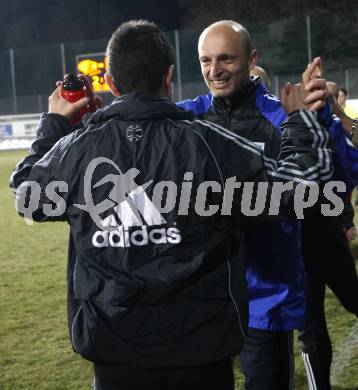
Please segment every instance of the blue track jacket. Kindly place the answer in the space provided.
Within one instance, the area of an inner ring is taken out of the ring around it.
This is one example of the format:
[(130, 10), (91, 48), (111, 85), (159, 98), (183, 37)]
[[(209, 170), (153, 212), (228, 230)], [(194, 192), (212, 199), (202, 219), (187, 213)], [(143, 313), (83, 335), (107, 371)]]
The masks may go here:
[[(253, 328), (272, 331), (280, 331), (304, 328), (305, 314), (305, 281), (304, 264), (301, 249), (301, 226), (299, 221), (282, 223), (269, 221), (248, 234), (247, 241), (248, 262), (246, 276), (250, 293), (249, 310), (249, 326)], [(347, 192), (351, 191), (358, 180), (358, 151), (347, 137), (340, 121), (332, 116), (328, 104), (323, 114), (328, 123), (329, 132), (336, 145), (337, 153), (335, 164), (336, 180), (343, 180), (347, 187)], [(256, 105), (262, 115), (279, 131), (282, 123), (288, 118), (278, 99), (269, 93), (263, 84), (259, 84), (256, 90)], [(188, 99), (177, 103), (182, 108), (193, 111), (197, 115), (203, 115), (210, 110), (213, 97), (211, 93), (199, 96), (192, 100)]]

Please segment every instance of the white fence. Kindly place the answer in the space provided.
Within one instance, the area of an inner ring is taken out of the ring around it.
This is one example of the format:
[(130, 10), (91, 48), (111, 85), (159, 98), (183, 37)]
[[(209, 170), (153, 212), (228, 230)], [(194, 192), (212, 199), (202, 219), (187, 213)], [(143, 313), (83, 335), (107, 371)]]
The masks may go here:
[(4, 150), (25, 149), (29, 148), (34, 139), (36, 135), (36, 128), (41, 114), (30, 114), (28, 115), (0, 116), (0, 150)]
[[(36, 136), (36, 130), (41, 114), (28, 114), (26, 115), (20, 115), (0, 116), (0, 151), (5, 150), (28, 149)], [(356, 112), (358, 117), (358, 99), (347, 99), (347, 105)]]

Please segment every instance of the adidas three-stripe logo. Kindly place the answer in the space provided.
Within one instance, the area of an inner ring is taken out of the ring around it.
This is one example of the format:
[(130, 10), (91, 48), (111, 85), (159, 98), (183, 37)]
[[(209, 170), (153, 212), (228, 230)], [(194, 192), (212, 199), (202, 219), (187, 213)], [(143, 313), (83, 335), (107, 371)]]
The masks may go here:
[[(159, 212), (146, 193), (139, 185), (136, 189), (128, 194), (128, 200), (123, 201), (113, 208), (116, 213), (123, 226), (127, 228), (134, 226), (141, 226), (145, 224), (152, 226), (153, 225), (161, 225), (166, 223), (166, 221)], [(106, 227), (112, 226), (119, 226), (113, 214), (103, 220), (102, 224)]]
[[(115, 214), (111, 214), (102, 221), (102, 224), (105, 229), (111, 226), (112, 230), (97, 231), (93, 236), (92, 242), (95, 247), (130, 247), (131, 245), (140, 246), (146, 245), (150, 243), (157, 244), (163, 244), (168, 243), (173, 244), (177, 244), (181, 241), (181, 237), (179, 229), (175, 227), (166, 227), (158, 228), (158, 225), (166, 225), (166, 221), (149, 198), (145, 191), (140, 186), (128, 194), (128, 198), (114, 207)], [(116, 216), (121, 224), (117, 221)], [(157, 228), (149, 228), (155, 226)]]

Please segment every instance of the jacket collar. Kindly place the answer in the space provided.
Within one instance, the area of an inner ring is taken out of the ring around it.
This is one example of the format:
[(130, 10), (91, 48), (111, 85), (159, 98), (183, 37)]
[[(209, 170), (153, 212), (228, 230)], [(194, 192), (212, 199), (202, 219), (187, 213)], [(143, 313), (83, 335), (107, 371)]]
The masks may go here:
[(98, 110), (93, 114), (84, 119), (85, 125), (94, 124), (105, 121), (114, 117), (115, 117), (121, 120), (151, 120), (164, 118), (179, 119), (183, 120), (185, 119), (190, 120), (194, 118), (193, 113), (176, 106), (175, 104), (157, 95), (151, 94), (130, 93), (114, 99), (111, 104)]
[(258, 79), (250, 77), (248, 82), (245, 87), (244, 87), (234, 95), (231, 100), (231, 104), (226, 103), (225, 98), (217, 97), (213, 97), (213, 104), (216, 109), (226, 110), (232, 110), (240, 106), (244, 103), (248, 101), (249, 98), (258, 86)]

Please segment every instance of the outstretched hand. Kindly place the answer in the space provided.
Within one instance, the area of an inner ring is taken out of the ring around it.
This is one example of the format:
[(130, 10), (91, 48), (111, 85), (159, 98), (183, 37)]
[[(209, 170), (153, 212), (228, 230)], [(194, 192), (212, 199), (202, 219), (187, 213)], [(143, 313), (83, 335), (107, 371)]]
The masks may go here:
[(326, 80), (322, 78), (323, 73), (321, 59), (318, 57), (312, 61), (302, 75), (302, 82), (294, 85), (287, 83), (281, 88), (280, 93), (281, 102), (284, 108), (287, 113), (300, 109), (305, 109), (313, 111), (318, 110), (324, 107), (329, 97), (329, 93), (326, 84)]

